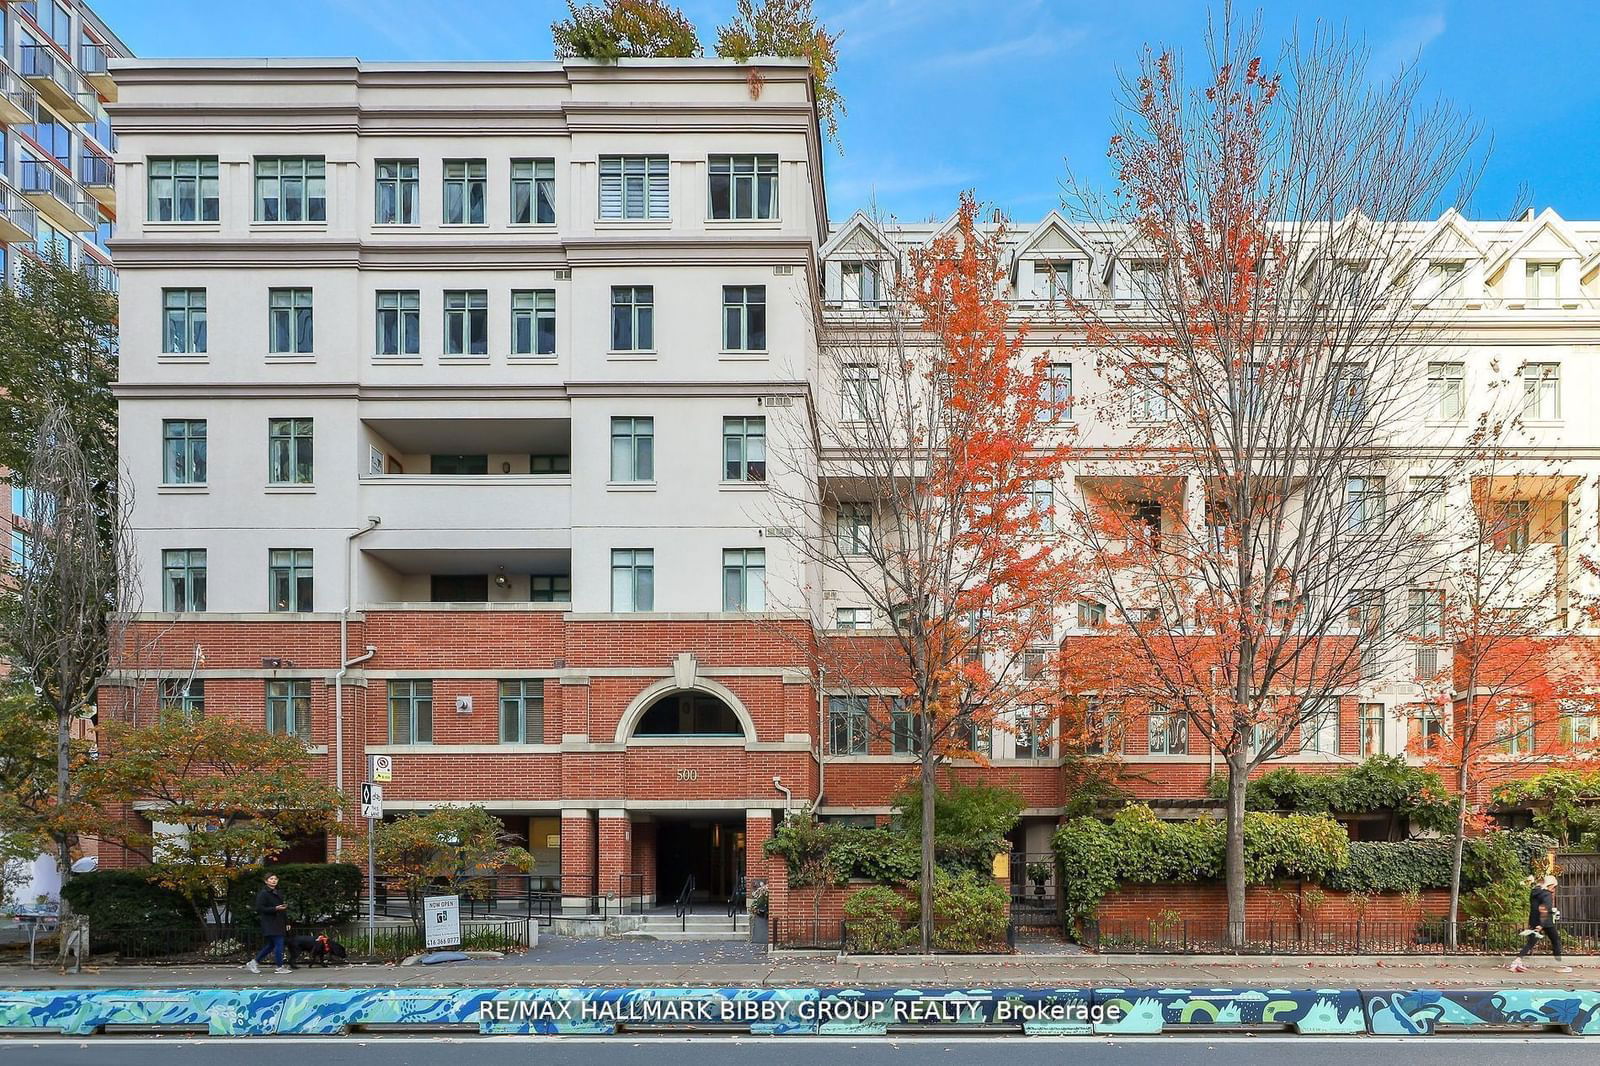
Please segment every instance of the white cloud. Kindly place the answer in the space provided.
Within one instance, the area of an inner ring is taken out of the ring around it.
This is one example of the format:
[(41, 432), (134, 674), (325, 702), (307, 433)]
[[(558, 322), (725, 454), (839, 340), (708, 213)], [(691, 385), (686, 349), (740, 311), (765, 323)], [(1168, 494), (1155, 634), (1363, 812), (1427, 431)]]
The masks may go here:
[(1416, 60), (1423, 50), (1447, 30), (1447, 20), (1442, 8), (1436, 8), (1432, 11), (1398, 20), (1391, 35), (1374, 46), (1371, 65), (1372, 73), (1386, 78), (1403, 66)]
[(915, 65), (924, 71), (946, 71), (987, 66), (997, 62), (1049, 56), (1071, 47), (1083, 40), (1085, 33), (1081, 30), (1030, 33), (973, 49), (936, 54)]

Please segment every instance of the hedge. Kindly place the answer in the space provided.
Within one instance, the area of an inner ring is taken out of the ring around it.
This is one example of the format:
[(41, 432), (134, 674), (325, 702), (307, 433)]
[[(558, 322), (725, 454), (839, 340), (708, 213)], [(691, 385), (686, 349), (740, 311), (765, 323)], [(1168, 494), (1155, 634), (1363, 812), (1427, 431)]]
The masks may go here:
[(899, 884), (917, 881), (920, 875), (920, 852), (917, 838), (890, 829), (857, 827), (834, 827), (829, 856), (843, 878), (871, 880), (883, 884)]
[[(1225, 860), (1225, 825), (1215, 818), (1175, 823), (1161, 822), (1146, 806), (1125, 807), (1110, 823), (1079, 817), (1059, 828), (1053, 843), (1064, 872), (1063, 892), (1069, 920), (1092, 917), (1102, 898), (1123, 883), (1190, 883), (1223, 879)], [(1413, 891), (1449, 887), (1451, 842), (1435, 839), (1396, 842), (1349, 842), (1344, 828), (1328, 817), (1247, 812), (1245, 819), (1246, 883), (1259, 884), (1282, 879), (1304, 879), (1349, 892)], [(1522, 876), (1554, 843), (1550, 838), (1524, 831), (1471, 839), (1463, 861), (1463, 891)]]
[(227, 898), (228, 912), (237, 923), (255, 921), (254, 900), (269, 873), (279, 876), (279, 891), (284, 898), (290, 923), (297, 926), (314, 926), (340, 924), (353, 920), (359, 914), (363, 876), (361, 868), (351, 863), (304, 863), (276, 865), (250, 871), (231, 883)]
[[(1311, 773), (1285, 768), (1278, 768), (1249, 781), (1246, 788), (1247, 810), (1309, 814), (1357, 815), (1390, 810), (1399, 818), (1411, 820), (1421, 830), (1449, 831), (1454, 825), (1454, 805), (1438, 772), (1415, 767), (1396, 756), (1372, 756), (1356, 766), (1331, 773)], [(1208, 781), (1208, 794), (1219, 800), (1226, 797), (1227, 777), (1219, 776)]]
[[(91, 950), (104, 950), (111, 945), (121, 945), (133, 952), (146, 948), (154, 950), (172, 942), (204, 940), (204, 930), (196, 910), (182, 893), (153, 883), (142, 868), (102, 870), (73, 875), (63, 886), (62, 895), (74, 912), (87, 916), (90, 924)], [(148, 944), (140, 944), (138, 933), (147, 935)]]

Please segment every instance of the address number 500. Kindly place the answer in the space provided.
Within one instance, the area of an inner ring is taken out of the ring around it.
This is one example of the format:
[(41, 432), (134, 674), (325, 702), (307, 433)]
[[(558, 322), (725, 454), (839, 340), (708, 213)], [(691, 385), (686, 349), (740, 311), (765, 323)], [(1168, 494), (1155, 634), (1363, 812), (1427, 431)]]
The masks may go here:
[(679, 769), (676, 773), (677, 780), (681, 782), (693, 782), (698, 780), (698, 771), (694, 769)]

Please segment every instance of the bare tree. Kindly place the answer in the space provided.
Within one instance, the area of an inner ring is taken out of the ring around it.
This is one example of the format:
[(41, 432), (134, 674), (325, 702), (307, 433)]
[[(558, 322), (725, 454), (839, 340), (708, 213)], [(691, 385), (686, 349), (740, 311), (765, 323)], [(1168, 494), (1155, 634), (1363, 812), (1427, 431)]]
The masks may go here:
[(1471, 166), (1475, 129), (1447, 106), (1424, 104), (1413, 69), (1386, 80), (1368, 72), (1363, 48), (1327, 30), (1284, 51), (1282, 76), (1263, 70), (1255, 29), (1240, 29), (1229, 9), (1210, 30), (1203, 77), (1191, 87), (1175, 54), (1145, 52), (1137, 77), (1126, 81), (1111, 157), (1120, 185), (1111, 199), (1074, 195), (1087, 231), (1104, 235), (1111, 290), (1108, 299), (1069, 301), (1068, 308), (1097, 357), (1104, 390), (1096, 406), (1106, 426), (1125, 427), (1095, 471), (1080, 478), (1074, 520), (1063, 525), (1092, 563), (1093, 606), (1125, 648), (1123, 707), (1177, 716), (1224, 761), (1228, 778), (1226, 875), (1230, 933), (1242, 936), (1245, 908), (1243, 825), (1246, 783), (1251, 771), (1295, 741), (1317, 747), (1380, 644), (1394, 638), (1394, 601), (1445, 552), (1427, 527), (1434, 491), (1458, 470), (1465, 441), (1428, 438), (1422, 428), (1427, 362), (1452, 336), (1420, 220), (1433, 218)]
[(978, 739), (998, 727), (1046, 744), (1056, 710), (1053, 610), (1067, 599), (1073, 572), (1062, 544), (1049, 534), (1053, 517), (1052, 487), (1067, 453), (1054, 419), (1061, 402), (1049, 389), (1048, 359), (1009, 324), (1001, 233), (984, 230), (973, 198), (964, 196), (953, 229), (910, 253), (909, 269), (886, 292), (865, 297), (849, 324), (817, 322), (823, 407), (812, 437), (796, 437), (774, 450), (773, 496), (798, 559), (866, 617), (851, 620), (852, 632), (822, 631), (811, 646), (821, 686), (841, 700), (826, 741), (835, 754), (865, 751), (869, 736), (893, 738), (893, 751), (915, 757), (921, 793), (921, 936), (925, 950), (932, 937), (936, 769), (952, 760), (985, 758)]
[(0, 603), (0, 638), (14, 667), (30, 682), (46, 714), (53, 717), (56, 772), (51, 829), (63, 882), (71, 877), (77, 807), (82, 797), (74, 773), (74, 722), (94, 714), (97, 694), (121, 630), (116, 611), (119, 595), (130, 595), (137, 579), (128, 527), (130, 496), (110, 491), (93, 473), (78, 431), (60, 406), (45, 410), (27, 466), (12, 475), (31, 501), (22, 557), (7, 576)]

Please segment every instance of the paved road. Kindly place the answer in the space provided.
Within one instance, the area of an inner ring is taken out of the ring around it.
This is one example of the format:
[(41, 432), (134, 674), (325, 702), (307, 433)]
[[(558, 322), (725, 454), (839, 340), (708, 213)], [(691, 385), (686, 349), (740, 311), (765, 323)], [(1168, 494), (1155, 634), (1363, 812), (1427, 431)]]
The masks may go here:
[(98, 1038), (54, 1041), (0, 1040), (0, 1064), (22, 1066), (186, 1066), (225, 1062), (230, 1066), (280, 1066), (295, 1059), (323, 1066), (428, 1066), (469, 1056), (475, 1066), (705, 1066), (808, 1066), (833, 1059), (847, 1059), (851, 1066), (917, 1066), (928, 1061), (1013, 1066), (1102, 1066), (1281, 1066), (1350, 1066), (1351, 1062), (1396, 1061), (1411, 1066), (1494, 1066), (1514, 1062), (1540, 1066), (1593, 1066), (1597, 1054), (1596, 1039), (1543, 1035), (1390, 1039), (1366, 1037), (1335, 1039), (1287, 1036), (1199, 1036), (1127, 1038), (934, 1038), (865, 1040), (853, 1038), (527, 1038), (523, 1037), (433, 1038), (308, 1038), (211, 1040)]

